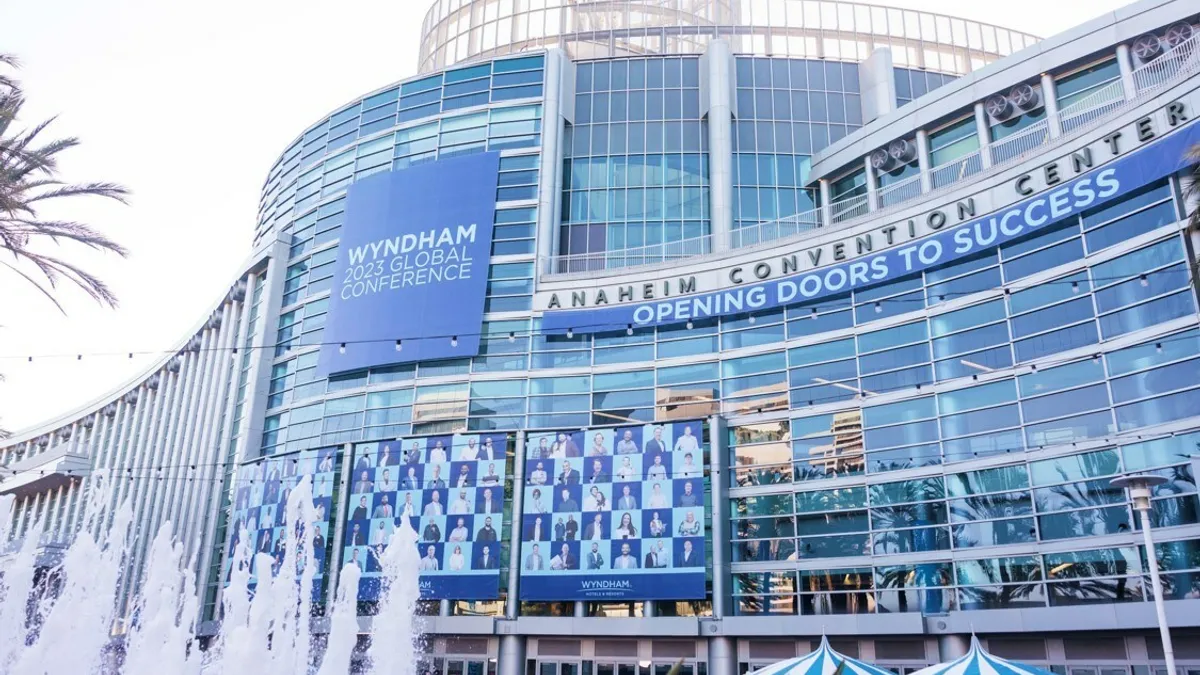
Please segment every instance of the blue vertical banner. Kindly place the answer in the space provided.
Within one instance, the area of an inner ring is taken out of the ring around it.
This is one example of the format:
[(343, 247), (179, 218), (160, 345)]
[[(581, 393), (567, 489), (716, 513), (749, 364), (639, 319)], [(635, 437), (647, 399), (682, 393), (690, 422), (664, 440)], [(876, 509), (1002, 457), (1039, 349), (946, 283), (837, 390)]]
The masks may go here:
[[(286, 505), (292, 491), (306, 475), (310, 477), (316, 522), (312, 534), (312, 544), (317, 567), (314, 577), (314, 600), (320, 598), (331, 542), (329, 538), (333, 513), (332, 494), (340, 470), (337, 449), (330, 447), (265, 458), (239, 467), (235, 483), (224, 573), (227, 584), (232, 570), (232, 555), (245, 529), (251, 551), (251, 588), (255, 587), (264, 574), (278, 575), (289, 543), (289, 533), (286, 527)], [(258, 569), (254, 554), (267, 554), (275, 558), (271, 571)]]
[(671, 600), (704, 599), (706, 592), (705, 494), (703, 420), (528, 434), (520, 559), (521, 571), (520, 597), (526, 601), (589, 600)]
[(387, 364), (472, 356), (477, 355), (487, 282), (499, 165), (499, 153), (487, 152), (440, 160), (364, 178), (349, 187), (317, 376)]
[(359, 601), (376, 601), (380, 595), (381, 553), (404, 518), (418, 534), (420, 596), (425, 599), (485, 600), (498, 598), (505, 497), (504, 479), (510, 436), (484, 433), (410, 438), (356, 445), (353, 458), (347, 518), (342, 551), (343, 565), (354, 562), (363, 570), (358, 589)]

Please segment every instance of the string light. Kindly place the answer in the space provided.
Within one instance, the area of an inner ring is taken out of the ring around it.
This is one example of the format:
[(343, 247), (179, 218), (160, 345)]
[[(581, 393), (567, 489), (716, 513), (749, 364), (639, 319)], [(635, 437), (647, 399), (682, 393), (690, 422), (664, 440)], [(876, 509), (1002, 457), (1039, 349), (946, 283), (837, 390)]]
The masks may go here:
[(403, 350), (402, 340), (398, 339), (395, 342), (395, 351), (399, 352)]
[(451, 346), (453, 347), (457, 347), (458, 345), (458, 337), (456, 336), (452, 336), (450, 342)]
[[(918, 303), (923, 305), (927, 302), (925, 297), (894, 297), (872, 302), (873, 307), (878, 314), (883, 312), (883, 303)], [(319, 342), (303, 345), (307, 347), (316, 346), (320, 347), (336, 345), (341, 355), (350, 343), (367, 344), (393, 341), (389, 338), (384, 340), (376, 339), (366, 339), (335, 343), (331, 342)], [(0, 355), (0, 359), (24, 358), (27, 363), (33, 363), (35, 358), (63, 358), (74, 356), (77, 361), (82, 361), (84, 353), (68, 354), (10, 355), (6, 356)], [(245, 345), (245, 349), (260, 349), (273, 351), (283, 349), (285, 353), (291, 353), (298, 344), (265, 343), (256, 345)], [(1060, 285), (1069, 286), (1074, 293), (1085, 290), (1079, 281), (1060, 280), (1041, 282), (1036, 287)], [(1138, 275), (1139, 281), (1143, 287), (1149, 287), (1149, 274), (1185, 273), (1189, 270), (1165, 268)], [(238, 351), (238, 347), (222, 347), (211, 346), (194, 348), (193, 352), (211, 352), (227, 350), (235, 355)], [(90, 352), (85, 354), (90, 357), (102, 357), (123, 356), (130, 359), (130, 351), (121, 352)], [(975, 295), (981, 291), (973, 291), (950, 292), (938, 296), (938, 299)], [(1091, 280), (1097, 283), (1130, 280), (1129, 276), (1104, 277), (1097, 277)], [(159, 350), (136, 353), (156, 355), (165, 355), (172, 354), (176, 350)], [(810, 306), (809, 315), (814, 319), (820, 317), (818, 306)], [(600, 330), (606, 328), (608, 323), (582, 327)], [(444, 339), (448, 336), (425, 336), (411, 339)], [(1011, 295), (1012, 289), (1002, 288), (1003, 295)], [(632, 335), (632, 323), (627, 328), (627, 334)], [(531, 331), (531, 335), (540, 334)]]
[(568, 328), (566, 333), (566, 337), (568, 340), (573, 339), (574, 335), (572, 328)]

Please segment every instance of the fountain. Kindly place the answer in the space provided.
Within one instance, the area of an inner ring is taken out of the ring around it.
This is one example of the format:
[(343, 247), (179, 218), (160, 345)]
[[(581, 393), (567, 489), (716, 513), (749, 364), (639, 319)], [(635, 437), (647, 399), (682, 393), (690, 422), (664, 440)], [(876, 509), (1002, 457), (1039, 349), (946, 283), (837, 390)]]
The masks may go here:
[[(196, 632), (199, 606), (193, 561), (183, 559), (184, 546), (172, 538), (170, 523), (154, 536), (140, 590), (131, 601), (127, 632), (114, 636), (124, 564), (137, 536), (128, 504), (110, 510), (111, 493), (98, 473), (86, 507), (83, 525), (57, 564), (39, 574), (37, 559), (40, 524), (32, 526), (16, 551), (0, 560), (0, 674), (15, 675), (237, 675), (252, 672), (258, 675), (340, 675), (349, 672), (358, 634), (357, 591), (361, 570), (351, 562), (340, 571), (337, 597), (333, 599), (328, 636), (314, 635), (311, 609), (316, 563), (310, 540), (315, 514), (309, 478), (305, 477), (291, 493), (286, 504), (287, 533), (296, 532), (277, 569), (297, 571), (295, 575), (270, 572), (277, 563), (270, 555), (251, 552), (244, 530), (232, 554), (233, 565), (223, 597), (221, 631), (202, 652)], [(379, 608), (372, 631), (389, 639), (370, 641), (363, 672), (413, 675), (417, 668), (416, 604), (419, 600), (417, 534), (403, 517), (387, 546), (375, 551), (383, 571)], [(10, 540), (15, 499), (0, 495), (0, 544)], [(260, 571), (252, 589), (252, 570)]]

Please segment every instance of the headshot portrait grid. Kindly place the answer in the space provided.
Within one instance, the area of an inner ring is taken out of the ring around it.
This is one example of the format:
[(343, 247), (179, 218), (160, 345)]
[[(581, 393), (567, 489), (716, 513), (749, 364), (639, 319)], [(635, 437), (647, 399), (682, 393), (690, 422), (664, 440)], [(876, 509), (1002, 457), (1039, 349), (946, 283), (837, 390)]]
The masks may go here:
[(527, 436), (522, 522), (521, 571), (536, 586), (538, 577), (551, 577), (565, 573), (582, 576), (628, 574), (639, 570), (668, 571), (704, 567), (704, 454), (701, 421), (567, 431), (529, 432)]
[(457, 599), (485, 599), (498, 595), (498, 575), (504, 500), (504, 476), (508, 438), (507, 434), (459, 434), (360, 444), (354, 450), (350, 496), (343, 548), (343, 564), (354, 562), (363, 570), (359, 600), (373, 600), (377, 594), (381, 554), (403, 517), (418, 534), (419, 568), (422, 579), (455, 575), (496, 576), (496, 589), (486, 597)]
[[(270, 571), (273, 576), (279, 573), (289, 542), (296, 534), (288, 532), (286, 506), (293, 490), (305, 476), (310, 477), (316, 523), (311, 532), (316, 571), (314, 579), (319, 582), (325, 573), (328, 552), (333, 489), (338, 467), (336, 448), (308, 449), (294, 454), (268, 458), (240, 467), (235, 485), (231, 524), (225, 566), (226, 584), (230, 578), (233, 554), (244, 529), (251, 551), (251, 583), (256, 584), (261, 573), (254, 553), (269, 554), (274, 560)], [(317, 582), (314, 593), (319, 592), (320, 586)]]

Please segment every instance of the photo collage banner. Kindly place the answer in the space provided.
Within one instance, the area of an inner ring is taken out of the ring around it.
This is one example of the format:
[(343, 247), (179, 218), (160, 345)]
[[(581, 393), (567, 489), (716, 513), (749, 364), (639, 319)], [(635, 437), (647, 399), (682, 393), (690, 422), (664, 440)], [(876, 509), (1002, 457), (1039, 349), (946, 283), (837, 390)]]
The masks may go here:
[(292, 536), (286, 529), (286, 505), (292, 491), (306, 475), (311, 477), (316, 524), (312, 536), (316, 567), (314, 579), (314, 598), (320, 597), (327, 565), (330, 540), (330, 523), (333, 512), (332, 496), (339, 469), (337, 448), (320, 448), (271, 457), (241, 466), (236, 477), (224, 573), (225, 583), (229, 582), (234, 552), (244, 527), (252, 550), (250, 585), (254, 586), (264, 571), (257, 567), (252, 553), (270, 554), (274, 559), (271, 571), (272, 576), (277, 575)]
[(520, 558), (520, 597), (525, 601), (701, 599), (705, 598), (705, 520), (703, 420), (554, 432), (531, 431), (527, 433)]
[(422, 599), (486, 600), (499, 598), (499, 576), (503, 523), (505, 462), (510, 436), (503, 433), (487, 434), (461, 434), (404, 439), (356, 445), (352, 465), (342, 564), (357, 563), (363, 572), (358, 591), (359, 601), (377, 601), (380, 593), (380, 555), (401, 518), (407, 518), (418, 535), (420, 582)]

